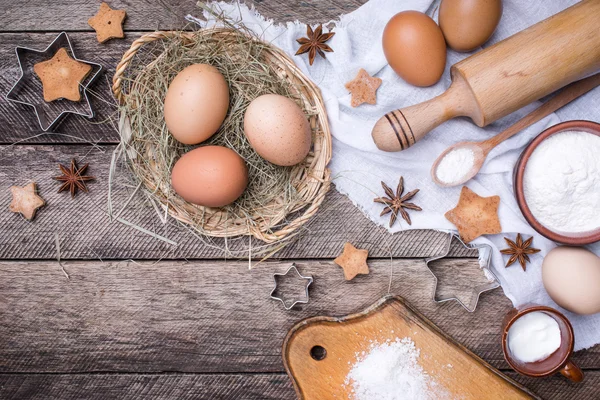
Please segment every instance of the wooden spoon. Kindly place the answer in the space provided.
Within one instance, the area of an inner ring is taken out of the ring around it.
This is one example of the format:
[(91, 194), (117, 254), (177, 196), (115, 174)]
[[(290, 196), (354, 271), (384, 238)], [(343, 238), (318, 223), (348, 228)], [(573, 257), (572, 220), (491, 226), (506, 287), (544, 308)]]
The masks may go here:
[[(521, 131), (596, 87), (600, 84), (600, 73), (573, 83), (563, 88), (560, 92), (538, 108), (502, 132), (484, 141), (461, 142), (451, 146), (442, 153), (434, 162), (431, 171), (431, 175), (434, 182), (438, 185), (444, 187), (450, 187), (460, 185), (466, 182), (472, 178), (478, 173), (490, 151), (496, 146), (502, 142), (510, 138)], [(474, 154), (474, 165), (463, 177), (451, 183), (445, 183), (439, 180), (437, 176), (437, 169), (442, 159), (449, 153), (454, 150), (463, 148), (471, 149)]]

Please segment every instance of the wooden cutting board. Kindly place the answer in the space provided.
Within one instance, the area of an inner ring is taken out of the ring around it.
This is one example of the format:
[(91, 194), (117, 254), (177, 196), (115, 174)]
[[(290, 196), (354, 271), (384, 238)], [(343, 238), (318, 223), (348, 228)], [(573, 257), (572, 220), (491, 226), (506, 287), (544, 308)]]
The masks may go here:
[(445, 334), (399, 297), (386, 296), (363, 312), (339, 318), (329, 317), (314, 317), (302, 321), (290, 330), (283, 344), (283, 359), (286, 370), (294, 385), (298, 398), (306, 400), (350, 399), (350, 385), (344, 385), (346, 377), (356, 360), (356, 353), (367, 350), (372, 341), (380, 343), (398, 338), (410, 337), (420, 351), (419, 364), (454, 399), (528, 399), (537, 398), (534, 394), (504, 375)]

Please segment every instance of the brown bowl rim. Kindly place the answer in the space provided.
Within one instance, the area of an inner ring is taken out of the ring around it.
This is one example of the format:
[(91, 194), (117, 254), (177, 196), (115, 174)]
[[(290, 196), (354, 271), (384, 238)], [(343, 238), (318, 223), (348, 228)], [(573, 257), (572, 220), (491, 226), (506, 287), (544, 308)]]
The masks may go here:
[(553, 125), (542, 132), (531, 141), (523, 151), (515, 166), (514, 175), (514, 180), (515, 196), (519, 207), (523, 215), (529, 224), (539, 233), (549, 239), (563, 244), (574, 245), (584, 245), (600, 241), (600, 227), (582, 236), (569, 236), (555, 232), (549, 229), (536, 220), (528, 206), (524, 196), (523, 181), (524, 173), (526, 165), (531, 155), (540, 143), (552, 135), (562, 132), (572, 130), (582, 129), (589, 133), (600, 136), (600, 124), (592, 121), (582, 120), (570, 120)]
[[(502, 337), (502, 344), (503, 354), (506, 361), (515, 371), (523, 375), (536, 378), (541, 378), (550, 376), (558, 372), (566, 365), (573, 353), (575, 337), (572, 325), (566, 316), (559, 311), (551, 307), (536, 305), (519, 310), (510, 318), (503, 328)], [(512, 361), (511, 357), (509, 357), (507, 339), (509, 329), (516, 320), (524, 315), (536, 311), (543, 311), (548, 312), (564, 321), (569, 333), (570, 341), (568, 346), (568, 350), (562, 360), (557, 366), (545, 373), (530, 373), (526, 372)]]

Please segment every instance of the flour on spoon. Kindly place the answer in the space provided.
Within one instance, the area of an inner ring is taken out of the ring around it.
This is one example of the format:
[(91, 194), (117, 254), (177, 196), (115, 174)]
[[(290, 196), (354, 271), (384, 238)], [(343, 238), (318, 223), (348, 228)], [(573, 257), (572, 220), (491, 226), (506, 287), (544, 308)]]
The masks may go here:
[(438, 165), (435, 173), (439, 181), (445, 184), (450, 184), (461, 181), (474, 166), (475, 159), (475, 155), (472, 149), (463, 147), (464, 148), (459, 147), (451, 151), (442, 158)]

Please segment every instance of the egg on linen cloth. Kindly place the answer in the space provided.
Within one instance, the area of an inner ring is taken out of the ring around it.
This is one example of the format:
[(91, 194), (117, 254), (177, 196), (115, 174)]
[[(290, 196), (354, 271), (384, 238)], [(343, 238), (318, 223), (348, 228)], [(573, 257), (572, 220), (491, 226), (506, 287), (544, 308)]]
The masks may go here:
[(383, 35), (383, 51), (390, 66), (400, 77), (410, 84), (421, 87), (430, 86), (438, 82), (444, 71), (446, 60), (446, 43), (441, 30), (434, 20), (428, 16), (417, 11), (403, 11), (392, 17), (385, 27)]
[(254, 99), (247, 108), (244, 118), (244, 132), (250, 144), (259, 155), (271, 163), (282, 166), (291, 166), (302, 162), (309, 153), (312, 141), (310, 124), (302, 109), (292, 100), (284, 96), (273, 94), (267, 94)]
[(460, 52), (468, 52), (473, 50), (484, 44), (491, 37), (497, 26), (501, 18), (503, 9), (502, 0), (442, 0), (439, 10), (439, 25), (443, 33), (449, 47)]
[(229, 106), (229, 87), (223, 75), (215, 67), (205, 64), (194, 64), (187, 67), (177, 74), (169, 86), (164, 103), (164, 116), (167, 127), (175, 139), (182, 143), (190, 145), (201, 143), (216, 133), (225, 119)]

